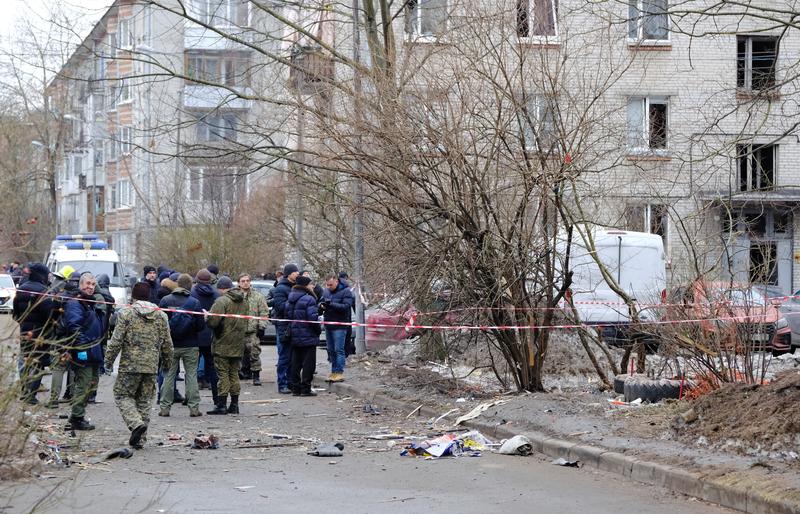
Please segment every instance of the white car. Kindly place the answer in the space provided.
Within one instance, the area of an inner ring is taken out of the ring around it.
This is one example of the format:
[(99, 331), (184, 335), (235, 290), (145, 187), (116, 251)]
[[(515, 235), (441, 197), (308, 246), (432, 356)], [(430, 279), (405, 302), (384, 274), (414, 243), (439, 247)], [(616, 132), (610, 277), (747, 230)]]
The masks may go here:
[(0, 274), (0, 313), (11, 313), (13, 309), (13, 302), (16, 292), (16, 286), (12, 277), (8, 274)]

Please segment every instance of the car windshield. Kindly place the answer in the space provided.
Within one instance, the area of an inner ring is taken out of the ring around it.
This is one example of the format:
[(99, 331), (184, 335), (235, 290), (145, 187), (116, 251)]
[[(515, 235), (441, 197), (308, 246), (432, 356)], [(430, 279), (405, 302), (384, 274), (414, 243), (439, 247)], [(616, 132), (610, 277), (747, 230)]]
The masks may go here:
[(71, 266), (75, 270), (72, 276), (78, 276), (84, 272), (90, 272), (96, 277), (101, 274), (105, 274), (109, 276), (110, 282), (110, 287), (125, 287), (121, 264), (109, 261), (96, 261), (90, 260), (88, 261), (67, 261), (58, 263), (58, 269), (62, 269), (66, 266)]
[(15, 288), (15, 285), (11, 276), (7, 275), (2, 275), (4, 276), (0, 276), (0, 288)]

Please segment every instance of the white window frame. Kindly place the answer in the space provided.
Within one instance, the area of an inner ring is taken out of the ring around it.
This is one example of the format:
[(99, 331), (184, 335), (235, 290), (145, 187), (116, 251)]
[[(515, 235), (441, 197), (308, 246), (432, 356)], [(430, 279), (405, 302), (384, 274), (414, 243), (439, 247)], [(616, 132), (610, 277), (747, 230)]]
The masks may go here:
[[(543, 139), (541, 152), (548, 153), (555, 153), (560, 151), (559, 145), (554, 144), (557, 136), (556, 127), (556, 105), (554, 99), (542, 94), (528, 95), (528, 104), (525, 110), (521, 115), (521, 120), (525, 149), (530, 152), (540, 152), (537, 139)], [(538, 138), (531, 125), (532, 122), (538, 130)]]
[[(227, 141), (236, 141), (238, 136), (238, 128), (239, 122), (233, 114), (222, 114), (220, 115), (207, 115), (197, 120), (197, 125), (195, 135), (197, 143), (209, 143)], [(233, 128), (228, 125), (232, 122)]]
[(110, 193), (108, 197), (108, 210), (112, 211), (118, 209), (118, 190), (117, 183), (112, 183), (109, 188)]
[(151, 46), (152, 40), (152, 34), (153, 26), (152, 22), (153, 18), (152, 14), (152, 6), (148, 3), (143, 6), (141, 11), (142, 15), (142, 30), (141, 43), (148, 47)]
[(131, 90), (132, 86), (129, 77), (124, 77), (119, 79), (118, 88), (119, 100), (118, 98), (117, 105), (125, 104), (132, 102), (132, 92)]
[(669, 257), (669, 243), (671, 228), (671, 222), (669, 214), (669, 206), (665, 204), (648, 203), (644, 204), (638, 204), (628, 205), (627, 210), (629, 211), (628, 220), (632, 221), (630, 213), (643, 216), (640, 220), (643, 224), (641, 227), (637, 225), (632, 227), (627, 225), (625, 229), (634, 230), (640, 230), (646, 233), (655, 234), (652, 230), (652, 225), (653, 217), (656, 213), (656, 209), (660, 208), (664, 208), (663, 217), (663, 233), (662, 237), (664, 248), (664, 252), (665, 256)]
[(128, 126), (123, 126), (118, 129), (118, 136), (119, 152), (120, 156), (128, 155), (132, 153), (133, 147), (133, 131), (132, 127)]
[[(519, 35), (519, 28), (517, 25), (517, 33), (520, 38), (525, 41), (544, 42), (552, 41), (558, 39), (559, 35), (558, 10), (558, 0), (521, 0), (527, 2), (527, 14), (528, 36)], [(536, 18), (535, 20), (536, 1), (545, 1), (549, 3), (549, 6), (554, 23), (554, 34), (550, 35), (546, 34), (533, 34)], [(514, 23), (519, 24), (519, 15), (520, 5), (518, 0), (517, 7), (517, 16)]]
[[(444, 37), (449, 29), (451, 0), (412, 0), (416, 3), (412, 6), (406, 3), (405, 12), (406, 20), (404, 29), (407, 40), (415, 42), (434, 42)], [(432, 1), (439, 1), (444, 2), (445, 17), (443, 22), (445, 27), (439, 29), (439, 34), (434, 33), (426, 34), (421, 33), (423, 17), (422, 15), (427, 9), (421, 8), (421, 4)]]
[[(768, 91), (776, 86), (778, 81), (777, 75), (778, 63), (780, 56), (780, 38), (770, 35), (761, 35), (739, 34), (737, 37), (737, 62), (739, 58), (738, 48), (739, 38), (745, 39), (746, 48), (745, 53), (745, 57), (744, 84), (739, 85), (738, 76), (738, 61), (737, 64), (737, 89), (748, 92), (755, 91)], [(754, 40), (765, 40), (767, 39), (775, 39), (775, 65), (773, 71), (773, 86), (755, 89), (753, 89), (753, 44)]]
[(127, 50), (133, 49), (135, 45), (134, 19), (131, 17), (127, 17), (118, 19), (117, 34), (117, 41), (120, 49)]
[[(670, 121), (671, 116), (670, 111), (670, 100), (668, 96), (634, 96), (628, 97), (626, 106), (627, 116), (627, 145), (629, 154), (640, 154), (667, 155), (670, 149), (671, 142)], [(666, 127), (665, 146), (662, 148), (656, 148), (652, 147), (650, 128), (650, 108), (651, 104), (666, 105)], [(634, 143), (633, 138), (637, 128), (633, 126), (631, 110), (633, 102), (641, 102), (642, 114), (641, 124), (638, 128), (639, 135), (635, 138), (637, 142), (643, 142), (642, 146)]]
[[(748, 144), (737, 145), (737, 153), (734, 165), (737, 188), (735, 189), (742, 192), (763, 191), (774, 190), (777, 186), (778, 181), (779, 161), (779, 144), (762, 144), (750, 143)], [(764, 151), (767, 147), (772, 153), (772, 182), (769, 186), (760, 184), (761, 175), (756, 171), (756, 152)], [(746, 179), (747, 185), (746, 189), (741, 189), (741, 165), (743, 159), (746, 159)]]
[(135, 202), (132, 185), (129, 179), (124, 179), (117, 182), (117, 191), (118, 197), (117, 204), (120, 209), (133, 207)]
[[(666, 11), (664, 15), (666, 18), (666, 38), (653, 38), (645, 37), (644, 31), (645, 27), (645, 17), (643, 14), (645, 3), (651, 3), (660, 0), (628, 0), (628, 23), (626, 28), (628, 41), (633, 43), (656, 44), (668, 44), (671, 40), (671, 27), (669, 15), (669, 0), (664, 0), (666, 7)], [(636, 37), (632, 37), (631, 33), (635, 25)]]
[[(246, 9), (244, 26), (249, 26), (251, 23), (251, 15), (250, 2), (246, 0), (192, 0), (192, 12), (197, 19), (203, 23), (209, 26), (221, 28), (239, 26), (236, 23), (239, 13), (237, 9), (242, 8)], [(219, 13), (224, 13), (221, 17)]]

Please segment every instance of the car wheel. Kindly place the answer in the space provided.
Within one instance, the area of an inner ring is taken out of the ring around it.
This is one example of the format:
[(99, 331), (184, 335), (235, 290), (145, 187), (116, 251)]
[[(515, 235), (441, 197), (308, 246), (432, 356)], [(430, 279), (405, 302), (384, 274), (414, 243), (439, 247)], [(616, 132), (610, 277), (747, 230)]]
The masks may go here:
[(624, 381), (624, 398), (626, 402), (633, 401), (640, 398), (642, 401), (653, 402), (657, 402), (663, 399), (678, 399), (680, 394), (681, 384), (679, 380), (669, 380), (665, 379), (657, 380), (650, 379), (643, 377), (631, 377)]

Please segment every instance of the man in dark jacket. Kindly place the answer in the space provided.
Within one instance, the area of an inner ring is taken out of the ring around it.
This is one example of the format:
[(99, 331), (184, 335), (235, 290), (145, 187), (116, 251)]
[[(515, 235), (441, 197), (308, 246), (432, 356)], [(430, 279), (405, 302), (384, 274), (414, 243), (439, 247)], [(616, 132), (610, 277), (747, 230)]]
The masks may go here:
[(44, 367), (47, 363), (49, 355), (49, 347), (48, 340), (52, 335), (52, 325), (51, 320), (54, 316), (55, 302), (48, 296), (43, 296), (48, 290), (48, 268), (40, 263), (30, 264), (30, 275), (28, 280), (19, 287), (13, 301), (13, 318), (20, 324), (20, 386), (22, 390), (22, 399), (30, 404), (37, 404), (36, 393), (40, 385)]
[(170, 322), (170, 332), (174, 349), (172, 363), (164, 382), (160, 399), (160, 409), (159, 416), (169, 416), (173, 400), (175, 379), (180, 368), (179, 361), (183, 361), (185, 373), (185, 394), (191, 417), (202, 416), (199, 407), (200, 398), (197, 380), (197, 369), (199, 357), (198, 344), (198, 335), (205, 329), (206, 324), (203, 318), (200, 302), (191, 296), (192, 280), (189, 274), (180, 274), (177, 278), (177, 287), (160, 301), (159, 307), (196, 312), (196, 314), (166, 312)]
[(158, 275), (155, 267), (148, 265), (143, 268), (144, 275), (140, 281), (145, 282), (150, 286), (149, 302), (158, 305), (158, 299), (157, 295), (159, 284), (157, 279)]
[(316, 396), (311, 387), (316, 364), (316, 349), (321, 331), (317, 306), (317, 298), (314, 296), (310, 278), (305, 276), (298, 276), (286, 303), (286, 317), (291, 320), (290, 334), (292, 352), (291, 356), (290, 387), (292, 394), (296, 396)]
[[(212, 396), (215, 406), (218, 402), (218, 378), (211, 348), (213, 332), (211, 328), (206, 325), (198, 334), (197, 338), (199, 354), (203, 359), (204, 365), (204, 379), (209, 382), (212, 392)], [(200, 302), (201, 311), (210, 311), (215, 301), (220, 295), (219, 291), (211, 285), (211, 274), (205, 269), (200, 269), (195, 276), (196, 283), (191, 290), (191, 296)]]
[[(319, 306), (323, 313), (325, 322), (331, 322), (352, 323), (352, 309), (355, 303), (355, 299), (349, 287), (340, 282), (336, 274), (327, 275), (322, 300)], [(331, 373), (327, 380), (334, 382), (340, 382), (344, 380), (343, 374), (346, 360), (345, 349), (349, 325), (333, 325), (325, 324), (328, 359), (331, 364)]]
[[(114, 313), (115, 301), (114, 297), (110, 293), (109, 287), (110, 285), (110, 277), (106, 274), (100, 274), (96, 276), (97, 284), (94, 297), (97, 302), (95, 305), (97, 311), (102, 313), (103, 321), (103, 337), (100, 341), (105, 354), (107, 343), (113, 329), (112, 324), (112, 317)], [(90, 403), (94, 403), (96, 399), (97, 389), (98, 383), (92, 383), (92, 394), (89, 400)], [(101, 365), (100, 373), (106, 372)]]
[[(287, 321), (272, 321), (276, 326), (276, 347), (278, 359), (276, 367), (277, 369), (277, 383), (280, 394), (287, 394), (291, 393), (288, 376), (291, 359), (291, 345), (286, 342), (285, 331), (289, 324)], [(285, 309), (288, 298), (296, 279), (299, 275), (299, 269), (297, 265), (293, 264), (288, 264), (284, 267), (283, 275), (279, 280), (272, 292), (272, 305), (273, 312), (272, 317), (276, 319), (287, 319)]]
[[(239, 382), (238, 373), (242, 356), (244, 351), (245, 337), (248, 326), (248, 319), (236, 317), (225, 317), (225, 315), (233, 315), (246, 316), (249, 312), (249, 306), (245, 299), (244, 293), (238, 288), (234, 288), (231, 279), (223, 276), (218, 280), (217, 287), (222, 294), (214, 303), (209, 313), (207, 324), (214, 332), (212, 346), (215, 364), (219, 372), (219, 384), (218, 401), (214, 410), (207, 412), (214, 415), (229, 414), (239, 414), (238, 400), (241, 387)], [(231, 397), (231, 405), (226, 408), (228, 393)]]
[(74, 374), (74, 387), (71, 413), (68, 426), (74, 430), (93, 430), (94, 426), (85, 420), (85, 408), (91, 395), (92, 383), (96, 383), (99, 375), (99, 367), (105, 362), (102, 347), (100, 343), (103, 336), (103, 328), (102, 313), (97, 311), (94, 301), (96, 281), (92, 273), (84, 273), (79, 279), (79, 295), (67, 302), (64, 314), (66, 326), (70, 335), (70, 343), (71, 367)]

